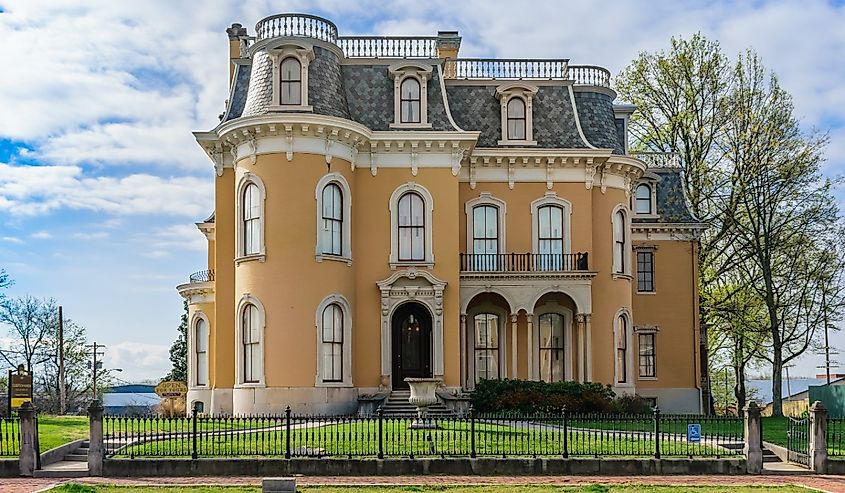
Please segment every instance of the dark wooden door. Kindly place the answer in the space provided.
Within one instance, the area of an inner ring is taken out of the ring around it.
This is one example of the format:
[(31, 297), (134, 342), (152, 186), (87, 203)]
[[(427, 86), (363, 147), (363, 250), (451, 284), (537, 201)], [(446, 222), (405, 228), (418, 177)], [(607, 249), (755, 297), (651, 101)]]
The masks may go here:
[(408, 389), (408, 384), (403, 380), (408, 377), (431, 377), (431, 316), (425, 307), (417, 303), (406, 303), (398, 308), (394, 313), (392, 321), (392, 352), (393, 356), (392, 377), (393, 389)]

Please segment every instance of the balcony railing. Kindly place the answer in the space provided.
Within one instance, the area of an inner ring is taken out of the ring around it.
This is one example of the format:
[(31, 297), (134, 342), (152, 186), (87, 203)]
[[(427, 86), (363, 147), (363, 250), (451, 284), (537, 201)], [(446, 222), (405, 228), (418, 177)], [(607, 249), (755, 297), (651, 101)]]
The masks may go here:
[(503, 59), (459, 58), (454, 60), (446, 61), (446, 72), (457, 79), (473, 79), (508, 80), (531, 79), (566, 79), (568, 60), (564, 59)]
[(343, 51), (347, 58), (437, 58), (437, 37), (399, 36), (344, 36), (337, 39), (337, 44)]
[(307, 14), (285, 13), (267, 17), (259, 21), (256, 25), (256, 39), (259, 41), (276, 37), (308, 37), (332, 43), (336, 43), (338, 36), (338, 30), (334, 23), (321, 17)]
[(606, 69), (602, 67), (589, 65), (570, 65), (568, 68), (568, 74), (567, 78), (573, 80), (576, 85), (588, 85), (604, 87), (610, 87), (610, 72)]
[(680, 168), (681, 165), (679, 157), (676, 153), (666, 152), (631, 152), (630, 155), (646, 163), (649, 168)]
[(510, 253), (490, 254), (460, 253), (460, 265), (461, 271), (468, 272), (554, 272), (585, 271), (589, 270), (588, 259), (588, 253), (583, 252), (565, 254), (549, 253)]
[(194, 273), (190, 275), (189, 279), (191, 283), (195, 283), (204, 282), (214, 281), (215, 277), (214, 270), (203, 270)]

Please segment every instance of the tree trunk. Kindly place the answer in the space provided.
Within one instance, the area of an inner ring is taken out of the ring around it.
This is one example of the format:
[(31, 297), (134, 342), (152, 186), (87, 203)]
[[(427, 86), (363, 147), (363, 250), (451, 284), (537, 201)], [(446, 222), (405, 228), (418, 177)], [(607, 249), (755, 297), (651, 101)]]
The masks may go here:
[(781, 347), (774, 348), (772, 382), (772, 416), (783, 417), (782, 396), (782, 378), (783, 368)]

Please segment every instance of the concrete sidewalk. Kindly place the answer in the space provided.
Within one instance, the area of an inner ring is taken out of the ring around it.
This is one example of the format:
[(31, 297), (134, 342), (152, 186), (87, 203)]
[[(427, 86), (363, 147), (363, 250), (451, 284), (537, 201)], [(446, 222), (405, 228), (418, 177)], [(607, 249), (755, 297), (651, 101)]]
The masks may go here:
[[(686, 486), (763, 486), (798, 485), (833, 493), (845, 493), (845, 476), (807, 475), (722, 476), (659, 476), (637, 477), (607, 476), (531, 476), (527, 477), (459, 476), (355, 477), (297, 477), (297, 484), (302, 486), (319, 485), (376, 485), (395, 486), (430, 485), (542, 485), (562, 486), (567, 485), (612, 484)], [(33, 493), (67, 481), (85, 484), (146, 485), (153, 486), (200, 485), (260, 485), (261, 478), (257, 477), (138, 478), (88, 478), (63, 479), (3, 478), (2, 489), (3, 493)]]

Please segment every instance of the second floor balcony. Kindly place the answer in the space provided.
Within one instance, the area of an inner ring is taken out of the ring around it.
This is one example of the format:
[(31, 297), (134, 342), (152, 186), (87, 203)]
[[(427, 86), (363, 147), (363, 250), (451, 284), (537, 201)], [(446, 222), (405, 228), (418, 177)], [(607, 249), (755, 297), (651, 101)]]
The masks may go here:
[(585, 272), (589, 271), (589, 257), (587, 252), (578, 252), (574, 253), (460, 253), (460, 272), (527, 273), (546, 273)]

